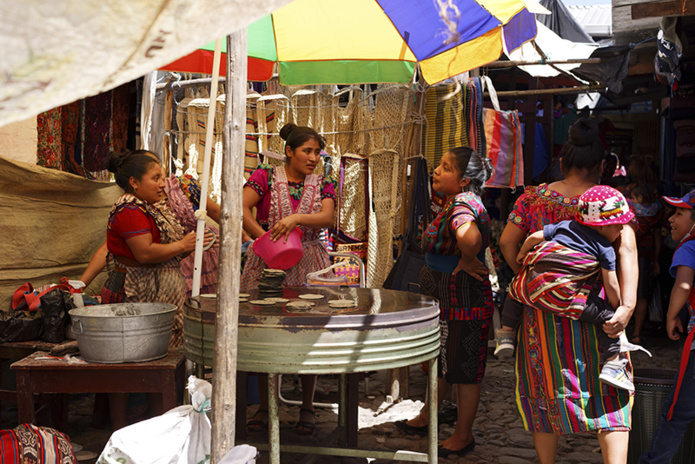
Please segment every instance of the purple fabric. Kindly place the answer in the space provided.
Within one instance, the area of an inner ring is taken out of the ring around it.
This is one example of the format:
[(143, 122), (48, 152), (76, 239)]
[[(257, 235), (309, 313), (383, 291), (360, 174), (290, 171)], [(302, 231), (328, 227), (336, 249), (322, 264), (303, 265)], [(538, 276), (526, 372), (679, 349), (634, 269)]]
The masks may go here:
[(518, 48), (531, 37), (535, 37), (537, 33), (536, 19), (534, 14), (525, 9), (515, 15), (507, 24), (503, 26), (503, 33), (505, 42), (506, 52), (512, 52)]

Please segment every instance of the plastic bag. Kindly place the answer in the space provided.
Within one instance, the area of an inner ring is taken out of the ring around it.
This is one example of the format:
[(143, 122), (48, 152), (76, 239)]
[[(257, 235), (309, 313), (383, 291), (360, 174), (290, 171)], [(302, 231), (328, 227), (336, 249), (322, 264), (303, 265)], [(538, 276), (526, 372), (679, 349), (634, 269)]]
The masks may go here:
[(75, 307), (69, 292), (57, 287), (55, 287), (40, 297), (40, 309), (43, 317), (42, 320), (40, 337), (45, 341), (53, 343), (58, 343), (63, 341), (65, 337), (65, 329), (70, 320), (67, 312)]
[(160, 416), (131, 425), (113, 433), (98, 460), (97, 464), (204, 464), (210, 462), (211, 424), (204, 410), (209, 408), (212, 386), (209, 382), (190, 376), (187, 387), (190, 395), (192, 404), (177, 407)]
[(224, 456), (218, 464), (256, 464), (257, 449), (255, 447), (245, 444), (236, 446)]
[(21, 311), (8, 312), (0, 311), (0, 342), (4, 343), (9, 342), (13, 342), (35, 340), (39, 338), (42, 324), (42, 319), (37, 312)]

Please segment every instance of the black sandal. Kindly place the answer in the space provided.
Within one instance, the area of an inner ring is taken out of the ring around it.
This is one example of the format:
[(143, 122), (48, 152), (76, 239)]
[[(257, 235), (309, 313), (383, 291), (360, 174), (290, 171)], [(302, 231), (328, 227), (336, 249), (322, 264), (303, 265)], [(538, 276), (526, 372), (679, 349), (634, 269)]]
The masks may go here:
[[(297, 434), (302, 435), (309, 435), (313, 434), (316, 426), (315, 421), (316, 414), (314, 410), (304, 409), (306, 408), (300, 408), (300, 418), (295, 426), (295, 430)], [(310, 414), (314, 417), (314, 422), (305, 421), (301, 420), (301, 414), (302, 412)]]
[[(257, 410), (252, 419), (247, 422), (246, 427), (248, 432), (257, 432), (264, 431), (268, 430), (268, 411), (263, 409)], [(254, 419), (261, 413), (265, 413), (266, 417), (265, 421), (258, 419)]]
[(426, 435), (428, 431), (428, 425), (420, 426), (413, 426), (407, 423), (407, 420), (402, 420), (395, 422), (396, 427), (403, 432), (409, 435)]

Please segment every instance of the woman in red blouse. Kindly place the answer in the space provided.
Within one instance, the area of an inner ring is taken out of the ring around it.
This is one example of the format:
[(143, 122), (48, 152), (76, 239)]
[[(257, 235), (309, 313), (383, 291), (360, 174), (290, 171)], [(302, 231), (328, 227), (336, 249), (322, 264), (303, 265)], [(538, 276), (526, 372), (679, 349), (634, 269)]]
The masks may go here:
[[(114, 173), (116, 182), (125, 192), (112, 207), (108, 221), (107, 238), (107, 268), (108, 276), (101, 294), (103, 304), (126, 302), (160, 302), (173, 304), (178, 307), (170, 342), (170, 346), (180, 346), (183, 339), (183, 321), (181, 311), (186, 292), (184, 278), (180, 268), (180, 259), (195, 249), (195, 232), (184, 235), (183, 230), (171, 211), (163, 203), (156, 205), (164, 196), (165, 179), (160, 165), (147, 151), (139, 150), (134, 152), (110, 153), (108, 161), (108, 170)], [(125, 425), (125, 407), (128, 394), (113, 394), (109, 396), (112, 425), (115, 430)]]

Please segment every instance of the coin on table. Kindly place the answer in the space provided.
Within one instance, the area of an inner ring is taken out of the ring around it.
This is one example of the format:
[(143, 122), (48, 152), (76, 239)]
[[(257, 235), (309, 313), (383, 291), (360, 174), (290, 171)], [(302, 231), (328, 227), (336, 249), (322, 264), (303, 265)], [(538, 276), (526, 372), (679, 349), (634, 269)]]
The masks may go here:
[(306, 300), (314, 300), (323, 299), (324, 297), (324, 295), (320, 294), (316, 294), (306, 293), (308, 294), (303, 294), (299, 295), (299, 298)]
[(239, 298), (249, 298), (250, 296), (250, 294), (246, 293), (239, 293)]
[(280, 304), (289, 302), (290, 300), (286, 298), (276, 297), (273, 297), (269, 298), (265, 298), (266, 301), (272, 301), (273, 303)]
[(335, 308), (351, 308), (356, 306), (356, 302), (352, 300), (329, 300), (328, 303), (329, 306)]
[(203, 298), (216, 298), (217, 295), (215, 294), (201, 294), (200, 297)]
[(252, 300), (248, 302), (251, 304), (264, 306), (267, 305), (271, 305), (275, 304), (271, 301), (264, 299), (262, 300)]
[(239, 298), (239, 302), (241, 303), (249, 301), (248, 300), (248, 298)]

